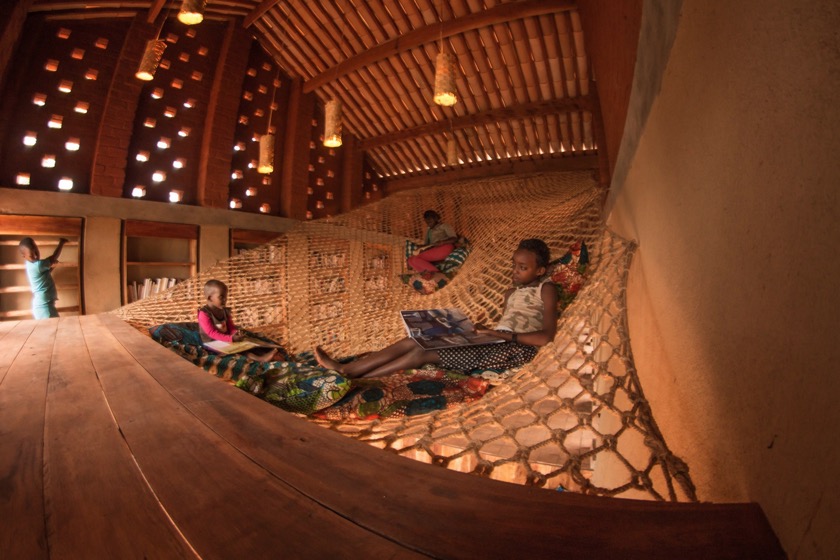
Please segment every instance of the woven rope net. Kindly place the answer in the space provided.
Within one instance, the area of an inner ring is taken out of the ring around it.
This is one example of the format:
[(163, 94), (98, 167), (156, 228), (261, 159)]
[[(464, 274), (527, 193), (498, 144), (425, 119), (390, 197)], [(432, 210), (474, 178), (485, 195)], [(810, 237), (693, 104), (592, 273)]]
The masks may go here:
[[(604, 193), (586, 171), (475, 181), (396, 193), (381, 201), (331, 219), (301, 223), (268, 244), (223, 261), (163, 293), (120, 308), (116, 313), (139, 329), (166, 322), (194, 321), (205, 280), (216, 277), (230, 286), (229, 303), (238, 324), (276, 338), (295, 354), (323, 344), (333, 355), (354, 355), (380, 348), (405, 336), (399, 310), (444, 307), (460, 307), (474, 320), (493, 324), (500, 317), (504, 292), (510, 285), (510, 258), (520, 239), (539, 236), (548, 243), (556, 259), (575, 241), (586, 241), (591, 261), (589, 277), (576, 299), (562, 312), (555, 341), (541, 348), (536, 358), (501, 381), (480, 400), (420, 416), (342, 422), (313, 420), (342, 434), (407, 457), (495, 479), (597, 495), (690, 502), (697, 499), (685, 463), (671, 453), (655, 423), (634, 367), (626, 324), (625, 285), (634, 246), (605, 229), (601, 212)], [(432, 208), (472, 242), (472, 253), (449, 285), (431, 295), (421, 295), (402, 282), (405, 240), (420, 238), (424, 231), (422, 212)]]

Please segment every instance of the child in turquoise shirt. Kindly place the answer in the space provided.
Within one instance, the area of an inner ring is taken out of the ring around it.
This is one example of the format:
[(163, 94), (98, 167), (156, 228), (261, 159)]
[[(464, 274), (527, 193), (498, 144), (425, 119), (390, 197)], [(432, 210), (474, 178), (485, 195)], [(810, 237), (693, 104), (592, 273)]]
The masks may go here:
[(20, 240), (19, 247), (20, 254), (25, 261), (25, 267), (33, 295), (32, 304), (33, 315), (35, 319), (45, 319), (59, 316), (56, 308), (57, 290), (51, 274), (52, 270), (56, 265), (64, 245), (69, 241), (65, 238), (61, 238), (55, 251), (51, 256), (41, 259), (39, 250), (34, 240), (30, 236)]

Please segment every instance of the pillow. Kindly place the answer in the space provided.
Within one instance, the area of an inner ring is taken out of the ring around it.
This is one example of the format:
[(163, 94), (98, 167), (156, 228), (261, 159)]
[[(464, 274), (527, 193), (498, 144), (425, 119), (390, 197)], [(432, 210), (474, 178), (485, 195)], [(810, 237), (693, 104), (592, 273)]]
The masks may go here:
[(175, 343), (187, 345), (192, 345), (201, 346), (202, 344), (199, 332), (199, 327), (197, 322), (186, 322), (184, 323), (170, 323), (154, 326), (149, 328), (149, 332), (152, 338), (165, 346)]
[[(446, 286), (466, 260), (471, 250), (469, 242), (465, 237), (459, 237), (456, 247), (444, 260), (436, 263), (439, 273), (411, 273), (401, 275), (402, 281), (416, 290), (419, 294), (429, 295)], [(417, 246), (413, 241), (407, 240), (406, 245), (406, 260), (410, 257)]]
[(471, 250), (468, 240), (464, 238), (459, 238), (458, 244), (454, 250), (442, 261), (436, 264), (437, 268), (443, 273), (452, 274), (458, 270), (467, 258)]
[(575, 298), (585, 281), (589, 263), (589, 257), (585, 242), (582, 241), (571, 245), (568, 251), (560, 258), (552, 262), (549, 271), (550, 281), (554, 283), (558, 291), (558, 309), (562, 311)]
[(441, 272), (426, 272), (422, 273), (408, 274), (401, 275), (402, 281), (413, 288), (419, 293), (425, 295), (431, 294), (442, 288), (448, 284), (450, 277)]

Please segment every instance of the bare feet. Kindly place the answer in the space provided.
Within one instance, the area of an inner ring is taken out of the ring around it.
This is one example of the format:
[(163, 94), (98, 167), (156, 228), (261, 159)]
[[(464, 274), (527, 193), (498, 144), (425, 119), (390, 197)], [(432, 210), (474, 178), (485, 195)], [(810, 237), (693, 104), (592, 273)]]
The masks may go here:
[(317, 361), (322, 367), (336, 371), (342, 374), (342, 364), (330, 357), (326, 352), (321, 346), (317, 346), (314, 353)]

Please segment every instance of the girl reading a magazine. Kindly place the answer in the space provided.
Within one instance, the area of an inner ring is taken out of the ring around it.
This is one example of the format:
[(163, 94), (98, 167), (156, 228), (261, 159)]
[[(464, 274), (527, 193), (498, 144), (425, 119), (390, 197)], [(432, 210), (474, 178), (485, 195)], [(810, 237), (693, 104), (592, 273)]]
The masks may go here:
[(426, 364), (437, 364), (444, 369), (469, 370), (484, 368), (505, 369), (520, 366), (534, 359), (538, 348), (553, 340), (556, 333), (557, 313), (557, 292), (555, 286), (542, 280), (551, 257), (548, 246), (541, 239), (528, 239), (521, 242), (513, 255), (512, 287), (506, 291), (503, 316), (494, 329), (488, 329), (480, 325), (475, 328), (477, 333), (495, 336), (505, 341), (500, 343), (425, 350), (411, 338), (405, 338), (379, 351), (370, 353), (356, 361), (343, 364), (334, 359), (321, 347), (316, 347), (315, 356), (321, 366), (336, 371), (349, 378), (382, 376), (399, 370), (416, 368)]

